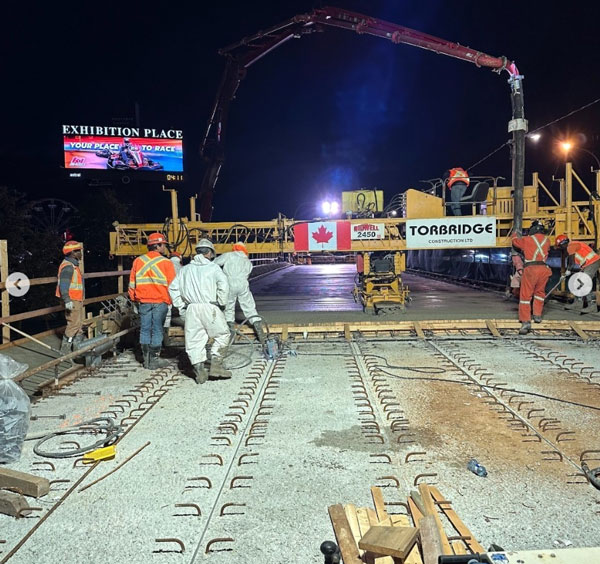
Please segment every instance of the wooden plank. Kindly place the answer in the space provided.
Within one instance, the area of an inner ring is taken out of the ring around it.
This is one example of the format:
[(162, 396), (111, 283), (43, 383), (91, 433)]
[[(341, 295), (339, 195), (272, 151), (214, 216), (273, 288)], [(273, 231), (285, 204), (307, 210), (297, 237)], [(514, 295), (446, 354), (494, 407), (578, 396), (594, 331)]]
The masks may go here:
[(442, 545), (443, 554), (452, 555), (453, 551), (445, 533), (443, 525), (434, 504), (429, 488), (427, 484), (422, 483), (418, 486), (421, 494), (426, 516), (431, 515), (434, 517)]
[(28, 513), (26, 510), (30, 507), (29, 506), (26, 500), (22, 495), (8, 491), (0, 491), (0, 513), (3, 514), (16, 517), (24, 515)]
[(487, 327), (494, 337), (496, 337), (501, 338), (502, 336), (499, 332), (494, 323), (492, 320), (485, 320), (486, 324)]
[(570, 326), (571, 328), (582, 340), (586, 341), (589, 339), (589, 335), (582, 330), (579, 326), (579, 323), (575, 322), (570, 322)]
[(417, 335), (420, 339), (425, 339), (425, 335), (422, 328), (421, 324), (417, 321), (413, 321), (413, 326), (415, 331)]
[(49, 482), (46, 478), (40, 477), (6, 468), (0, 468), (0, 488), (15, 488), (24, 495), (30, 496), (38, 498), (45, 495), (49, 492)]
[(462, 555), (467, 554), (467, 549), (466, 551), (465, 544), (460, 540), (456, 540), (451, 543), (455, 555)]
[(391, 556), (402, 559), (406, 557), (416, 542), (418, 534), (418, 530), (413, 527), (398, 527), (377, 525), (370, 528), (366, 535), (362, 537), (359, 543), (359, 548), (381, 555)]
[(437, 564), (439, 558), (443, 553), (441, 542), (434, 515), (427, 515), (420, 521), (419, 529), (421, 540), (421, 545), (423, 556), (423, 564)]
[(357, 516), (359, 528), (361, 536), (365, 534), (371, 526), (367, 508), (357, 508)]
[(415, 503), (412, 498), (408, 497), (408, 503), (413, 521), (414, 525), (419, 527), (420, 522), (424, 516)]
[(353, 338), (352, 337), (349, 324), (344, 324), (344, 335), (346, 340), (349, 341)]
[(338, 545), (344, 564), (362, 564), (359, 554), (359, 550), (354, 538), (343, 507), (340, 503), (328, 507), (328, 510)]
[[(365, 551), (363, 557), (364, 562), (367, 564), (394, 564), (393, 557), (389, 556), (379, 556), (376, 554), (369, 551)], [(367, 508), (366, 510), (369, 521), (369, 531), (371, 527), (379, 525), (379, 519), (377, 515), (376, 511), (371, 508)]]
[(382, 521), (388, 518), (387, 512), (385, 508), (385, 504), (382, 492), (379, 487), (371, 487), (371, 492), (374, 505), (377, 516), (378, 521)]
[(288, 338), (288, 325), (283, 325), (281, 331), (281, 339), (282, 341), (286, 341)]
[(422, 498), (419, 492), (412, 490), (410, 493), (410, 497), (423, 516), (426, 512), (424, 507)]
[[(7, 242), (6, 240), (0, 240), (0, 283), (2, 284), (1, 299), (1, 312), (2, 318), (10, 317), (10, 298), (8, 293), (5, 288), (5, 281), (9, 274)], [(10, 340), (10, 328), (2, 327), (2, 343), (8, 343)]]
[(475, 538), (469, 529), (462, 521), (456, 512), (451, 507), (439, 490), (435, 486), (430, 486), (430, 493), (438, 504), (441, 510), (446, 516), (459, 535), (469, 538), (464, 541), (468, 548), (474, 553), (482, 553), (486, 552), (484, 548)]
[[(359, 524), (357, 511), (355, 505), (351, 504), (344, 505), (344, 510), (347, 518), (354, 538), (356, 543), (358, 544), (362, 536)], [(361, 557), (364, 551), (359, 550), (359, 554)]]

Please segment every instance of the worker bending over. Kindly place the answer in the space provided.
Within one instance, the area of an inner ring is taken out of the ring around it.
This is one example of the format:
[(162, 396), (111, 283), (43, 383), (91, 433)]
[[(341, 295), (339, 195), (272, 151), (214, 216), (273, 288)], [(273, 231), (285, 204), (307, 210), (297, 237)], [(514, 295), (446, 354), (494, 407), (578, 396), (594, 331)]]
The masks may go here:
[(265, 341), (262, 319), (257, 313), (255, 301), (249, 287), (248, 279), (253, 267), (248, 257), (248, 252), (244, 243), (234, 243), (232, 251), (223, 254), (216, 258), (215, 263), (222, 267), (229, 284), (229, 293), (225, 310), (225, 317), (230, 329), (233, 330), (235, 323), (235, 311), (236, 301), (238, 301), (244, 316), (254, 328), (261, 344)]
[(168, 289), (169, 285), (175, 277), (175, 270), (173, 264), (166, 256), (168, 252), (167, 239), (160, 233), (154, 233), (149, 236), (147, 241), (148, 253), (136, 258), (133, 263), (130, 275), (129, 288), (129, 296), (140, 316), (140, 342), (142, 350), (144, 367), (152, 370), (165, 367), (169, 363), (159, 359), (163, 337), (163, 328), (171, 300)]
[[(229, 342), (230, 332), (222, 308), (227, 302), (229, 290), (227, 279), (224, 273), (213, 261), (217, 254), (211, 240), (201, 239), (196, 246), (196, 255), (189, 264), (183, 267), (169, 288), (173, 303), (185, 321), (185, 348), (193, 368), (197, 384), (204, 384), (209, 377), (230, 378), (232, 373), (224, 368), (222, 355)], [(209, 338), (213, 338), (209, 371), (205, 366), (207, 355), (206, 348)]]
[[(600, 268), (600, 256), (589, 246), (583, 242), (575, 241), (570, 241), (567, 235), (563, 234), (556, 237), (556, 245), (568, 254), (566, 275), (580, 271), (589, 275), (593, 282)], [(593, 286), (588, 296), (576, 297), (572, 303), (565, 306), (565, 309), (572, 310), (581, 309), (581, 313), (597, 313), (597, 305)]]
[(63, 337), (60, 350), (61, 354), (67, 354), (73, 351), (73, 345), (77, 345), (85, 338), (82, 331), (84, 316), (83, 311), (84, 289), (82, 274), (79, 266), (82, 255), (82, 244), (76, 241), (69, 241), (63, 247), (64, 258), (59, 267), (56, 291), (55, 295), (62, 300), (65, 308), (65, 319), (67, 324)]
[(531, 330), (531, 302), (533, 297), (533, 320), (537, 323), (541, 322), (545, 297), (545, 290), (547, 282), (551, 274), (551, 270), (546, 263), (550, 247), (550, 243), (543, 226), (539, 222), (534, 222), (531, 227), (527, 236), (519, 237), (513, 232), (512, 243), (515, 248), (522, 251), (524, 264), (519, 297), (519, 319), (522, 324), (518, 334), (525, 335)]

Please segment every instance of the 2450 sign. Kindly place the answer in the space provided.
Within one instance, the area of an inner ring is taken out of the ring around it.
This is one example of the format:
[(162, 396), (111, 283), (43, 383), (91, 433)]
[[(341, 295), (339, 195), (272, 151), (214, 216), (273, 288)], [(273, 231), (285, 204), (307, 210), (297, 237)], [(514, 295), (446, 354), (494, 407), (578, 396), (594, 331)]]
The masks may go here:
[(496, 218), (492, 216), (474, 216), (472, 217), (465, 217), (407, 220), (406, 225), (406, 237), (407, 249), (426, 249), (492, 247), (496, 247)]
[(381, 240), (385, 238), (385, 225), (381, 223), (364, 223), (362, 224), (353, 224), (351, 231), (351, 240)]

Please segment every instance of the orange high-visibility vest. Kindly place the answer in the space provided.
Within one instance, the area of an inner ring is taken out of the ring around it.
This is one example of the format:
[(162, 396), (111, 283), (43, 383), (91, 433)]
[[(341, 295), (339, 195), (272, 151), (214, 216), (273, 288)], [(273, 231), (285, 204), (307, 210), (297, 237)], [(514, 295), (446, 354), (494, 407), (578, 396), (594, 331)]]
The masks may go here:
[(513, 232), (513, 238), (512, 242), (515, 247), (523, 251), (525, 265), (534, 262), (545, 262), (547, 259), (550, 247), (550, 242), (547, 236), (540, 233), (530, 236), (519, 238)]
[(454, 183), (459, 182), (464, 182), (467, 186), (471, 183), (467, 172), (462, 168), (458, 167), (456, 168), (449, 169), (448, 188), (451, 188)]
[(83, 283), (82, 275), (79, 266), (74, 265), (71, 261), (63, 260), (60, 265), (58, 271), (58, 280), (55, 295), (59, 298), (61, 297), (60, 290), (60, 276), (63, 269), (67, 266), (73, 266), (73, 272), (68, 292), (69, 298), (73, 301), (83, 301), (84, 298)]
[(568, 244), (567, 251), (568, 255), (573, 255), (576, 263), (583, 268), (595, 262), (600, 259), (600, 256), (588, 245), (582, 242), (573, 241)]
[(164, 303), (171, 304), (171, 299), (168, 291), (168, 287), (175, 277), (175, 271), (173, 263), (168, 259), (156, 251), (151, 251), (146, 254), (136, 258), (132, 266), (130, 277), (128, 293), (130, 297), (133, 301), (144, 303)]

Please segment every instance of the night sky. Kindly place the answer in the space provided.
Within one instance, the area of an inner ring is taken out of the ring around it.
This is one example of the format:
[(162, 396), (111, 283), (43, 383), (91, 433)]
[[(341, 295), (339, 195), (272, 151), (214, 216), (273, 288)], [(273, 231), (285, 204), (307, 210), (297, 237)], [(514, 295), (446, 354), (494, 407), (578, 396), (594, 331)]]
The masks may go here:
[[(472, 165), (507, 140), (510, 105), (507, 77), (449, 57), (343, 30), (331, 29), (288, 42), (251, 67), (231, 107), (225, 164), (216, 190), (214, 220), (227, 221), (272, 219), (277, 213), (311, 215), (317, 200), (350, 189), (379, 187), (385, 191), (386, 200), (423, 179), (441, 176), (448, 167)], [(182, 215), (187, 213), (186, 197), (198, 191), (204, 166), (198, 152), (225, 61), (216, 50), (320, 4), (300, 1), (196, 2), (198, 3), (98, 2), (26, 4), (8, 14), (2, 34), (2, 134), (0, 138), (0, 183), (20, 189), (31, 198), (58, 196), (77, 204), (82, 192), (96, 189), (63, 177), (61, 124), (111, 125), (113, 118), (133, 117), (135, 101), (141, 106), (141, 127), (183, 129), (187, 180), (180, 188)], [(497, 2), (348, 0), (330, 3), (473, 47), (490, 55), (513, 58), (524, 76), (525, 108), (531, 130), (600, 97), (599, 4), (509, 1)], [(548, 128), (539, 144), (528, 146), (526, 184), (535, 169), (549, 185), (552, 174), (561, 174), (562, 157), (555, 154), (556, 139), (568, 136), (600, 156), (600, 103)], [(168, 213), (168, 199), (156, 182), (134, 186), (114, 185), (125, 201), (133, 202), (140, 220), (162, 220)], [(474, 169), (472, 174), (510, 176), (509, 154), (506, 148)], [(574, 163), (588, 181), (592, 159), (583, 152), (574, 153)]]

